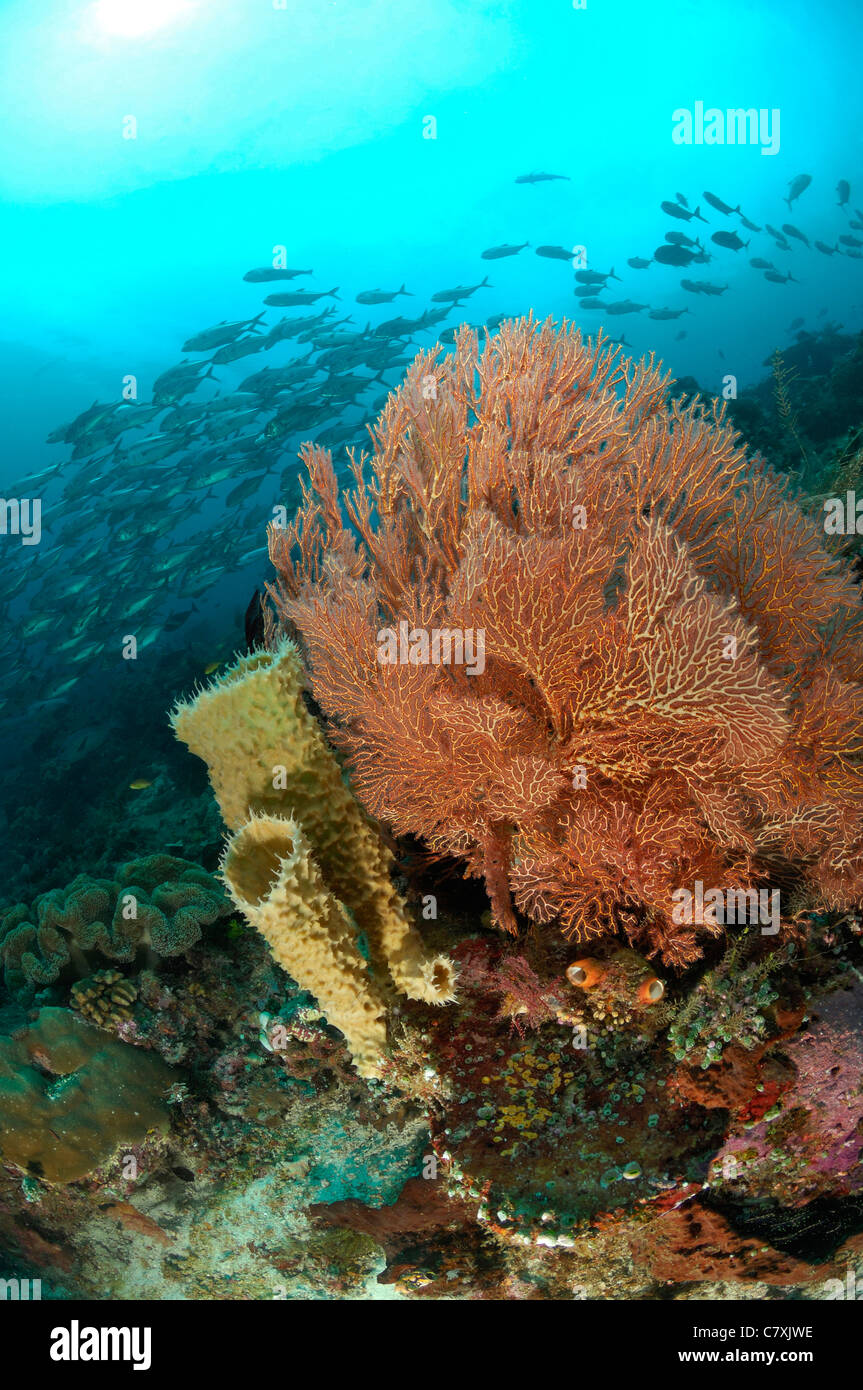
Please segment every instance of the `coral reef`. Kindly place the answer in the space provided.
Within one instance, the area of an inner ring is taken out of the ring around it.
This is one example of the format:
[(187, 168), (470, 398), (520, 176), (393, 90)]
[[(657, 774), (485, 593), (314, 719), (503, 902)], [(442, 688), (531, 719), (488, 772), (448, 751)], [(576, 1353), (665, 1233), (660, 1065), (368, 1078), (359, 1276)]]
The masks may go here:
[[(863, 701), (858, 593), (777, 476), (741, 448), (720, 409), (665, 401), (667, 382), (650, 362), (637, 365), (567, 325), (506, 322), (480, 353), (476, 333), (461, 330), (452, 357), (420, 353), (377, 424), (371, 484), (364, 477), (364, 457), (354, 461), (355, 487), (341, 498), (329, 455), (310, 445), (303, 451), (311, 479), (297, 520), (286, 530), (270, 527), (270, 554), (280, 577), (270, 592), (286, 630), (302, 636), (314, 696), (332, 723), (331, 737), (347, 756), (354, 789), (367, 810), (398, 833), (420, 836), (434, 852), (458, 857), (485, 883), (497, 926), (516, 932), (516, 911), (581, 943), (618, 931), (633, 946), (679, 969), (693, 963), (722, 924), (710, 911), (689, 922), (673, 910), (675, 890), (701, 881), (720, 891), (797, 884), (810, 906), (849, 907), (863, 891)], [(482, 661), (469, 668), (452, 643), (482, 634)]]
[(141, 1144), (151, 1132), (165, 1133), (170, 1118), (164, 1097), (175, 1075), (159, 1057), (111, 1039), (63, 1009), (43, 1008), (32, 1025), (0, 1041), (0, 1152), (5, 1160), (50, 1183), (68, 1183), (83, 1179), (112, 1157), (120, 1145)]
[(137, 989), (133, 982), (127, 979), (117, 970), (110, 969), (97, 972), (86, 980), (75, 982), (70, 992), (70, 1005), (87, 1020), (100, 1027), (112, 1029), (119, 1023), (127, 1021), (131, 1017), (133, 1004), (137, 996)]
[(97, 879), (81, 873), (63, 888), (53, 889), (39, 896), (31, 908), (19, 903), (0, 915), (0, 952), (6, 988), (21, 998), (30, 998), (42, 986), (54, 983), (69, 966), (82, 975), (90, 974), (90, 957), (95, 955), (126, 964), (147, 953), (169, 957), (186, 954), (202, 937), (202, 928), (230, 912), (230, 905), (220, 884), (200, 866), (175, 856), (157, 854), (122, 864), (113, 879)]
[[(8, 1268), (41, 1276), (54, 1297), (200, 1299), (832, 1299), (863, 1267), (863, 1070), (859, 1034), (863, 966), (859, 590), (778, 480), (740, 447), (721, 411), (669, 400), (665, 379), (562, 327), (510, 323), (484, 350), (463, 330), (450, 360), (424, 353), (379, 422), (371, 483), (360, 459), (343, 508), (328, 457), (306, 449), (312, 481), (294, 529), (271, 535), (281, 630), (173, 712), (175, 732), (205, 763), (229, 832), (218, 881), (200, 865), (161, 854), (91, 872), (0, 915), (0, 1246)], [(124, 835), (148, 848), (160, 815), (166, 848), (196, 845), (215, 868), (215, 807), (200, 764), (173, 748), (176, 771), (139, 790)], [(781, 929), (733, 929), (713, 907), (676, 920), (671, 892), (699, 881), (716, 889), (781, 889)], [(433, 631), (484, 637), (473, 673), (422, 642)], [(814, 469), (801, 363), (784, 402)], [(857, 469), (859, 443), (835, 458), (837, 480)], [(173, 797), (188, 762), (196, 797)], [(403, 637), (408, 660), (378, 660)]]

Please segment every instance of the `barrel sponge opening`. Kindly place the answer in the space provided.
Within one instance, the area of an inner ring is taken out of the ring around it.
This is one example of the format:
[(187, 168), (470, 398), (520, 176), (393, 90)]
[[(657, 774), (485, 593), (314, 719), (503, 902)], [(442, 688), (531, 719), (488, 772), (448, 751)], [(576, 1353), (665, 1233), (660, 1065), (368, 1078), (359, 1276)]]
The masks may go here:
[[(289, 816), (300, 826), (325, 888), (349, 913), (368, 943), (372, 965), (379, 980), (390, 976), (395, 987), (410, 998), (437, 1005), (454, 999), (456, 969), (446, 957), (430, 955), (390, 877), (392, 858), (379, 833), (355, 799), (319, 725), (303, 701), (304, 673), (297, 647), (286, 639), (277, 649), (243, 657), (190, 700), (176, 705), (170, 717), (175, 733), (206, 764), (225, 824), (236, 833), (244, 826), (253, 837), (265, 836), (260, 824), (282, 822)], [(261, 840), (249, 865), (243, 852), (227, 870), (234, 875), (277, 873)], [(237, 902), (261, 902), (269, 885), (243, 877), (231, 886)], [(277, 859), (287, 851), (274, 847)]]
[(343, 1033), (360, 1076), (379, 1077), (387, 1051), (386, 998), (368, 968), (355, 939), (355, 927), (341, 903), (330, 892), (311, 853), (311, 847), (299, 823), (292, 818), (254, 816), (230, 837), (223, 857), (222, 876), (236, 906), (266, 939), (274, 958), (301, 987), (314, 995), (330, 1023)]

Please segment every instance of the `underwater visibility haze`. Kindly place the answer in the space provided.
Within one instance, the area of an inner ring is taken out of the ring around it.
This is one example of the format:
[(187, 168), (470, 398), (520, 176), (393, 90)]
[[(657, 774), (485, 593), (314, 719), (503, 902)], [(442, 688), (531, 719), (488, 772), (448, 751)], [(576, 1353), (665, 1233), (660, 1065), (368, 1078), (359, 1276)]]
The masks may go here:
[(863, 547), (863, 104), (858, 75), (863, 19), (856, 3), (483, 0), (4, 0), (0, 12), (2, 266), (0, 518), (0, 1280), (7, 1295), (58, 1300), (839, 1300), (863, 1273)]

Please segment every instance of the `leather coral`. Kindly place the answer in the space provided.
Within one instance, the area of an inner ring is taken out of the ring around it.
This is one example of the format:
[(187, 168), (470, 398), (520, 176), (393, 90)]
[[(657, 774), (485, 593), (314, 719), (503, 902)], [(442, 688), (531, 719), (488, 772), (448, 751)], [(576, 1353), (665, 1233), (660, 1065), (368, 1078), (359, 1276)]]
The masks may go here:
[[(302, 638), (312, 688), (348, 761), (355, 792), (371, 815), (466, 863), (466, 873), (484, 878), (496, 925), (515, 933), (520, 913), (581, 943), (614, 932), (673, 966), (698, 958), (704, 934), (722, 930), (714, 916), (683, 923), (673, 914), (674, 891), (698, 881), (718, 889), (789, 883), (811, 903), (844, 908), (863, 891), (863, 705), (859, 594), (779, 479), (758, 458), (749, 459), (720, 408), (669, 400), (668, 381), (651, 359), (636, 364), (602, 341), (586, 342), (570, 324), (506, 322), (481, 351), (474, 331), (461, 329), (452, 354), (421, 352), (375, 425), (373, 455), (352, 459), (353, 486), (341, 490), (329, 454), (308, 444), (303, 505), (291, 527), (270, 530), (270, 554), (279, 576), (270, 589), (284, 628)], [(432, 633), (484, 634), (483, 661), (458, 664), (419, 638)], [(381, 659), (386, 632), (400, 632), (400, 659)]]

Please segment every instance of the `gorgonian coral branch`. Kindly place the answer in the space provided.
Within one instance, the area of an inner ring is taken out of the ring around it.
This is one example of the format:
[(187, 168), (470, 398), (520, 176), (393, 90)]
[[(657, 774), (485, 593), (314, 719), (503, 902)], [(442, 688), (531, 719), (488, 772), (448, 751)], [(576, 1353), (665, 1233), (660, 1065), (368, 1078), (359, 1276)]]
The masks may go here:
[[(374, 428), (372, 455), (353, 460), (353, 485), (342, 493), (328, 454), (308, 444), (302, 451), (310, 473), (299, 515), (287, 531), (270, 529), (270, 554), (279, 576), (270, 591), (283, 624), (302, 637), (312, 688), (348, 761), (355, 791), (369, 812), (399, 832), (421, 836), (434, 852), (457, 855), (486, 883), (497, 925), (516, 932), (516, 910), (581, 942), (616, 931), (673, 965), (684, 966), (700, 955), (699, 935), (719, 929), (715, 920), (683, 924), (672, 915), (673, 893), (695, 881), (743, 889), (776, 877), (804, 884), (811, 901), (845, 908), (863, 894), (863, 708), (858, 591), (778, 478), (742, 448), (719, 407), (668, 401), (668, 380), (651, 360), (636, 364), (602, 342), (586, 343), (574, 327), (529, 319), (506, 323), (481, 351), (474, 331), (462, 329), (451, 355), (420, 353)], [(483, 633), (484, 659), (473, 669), (415, 653), (389, 663), (379, 660), (381, 629)]]

